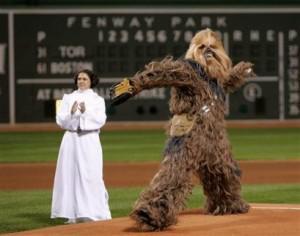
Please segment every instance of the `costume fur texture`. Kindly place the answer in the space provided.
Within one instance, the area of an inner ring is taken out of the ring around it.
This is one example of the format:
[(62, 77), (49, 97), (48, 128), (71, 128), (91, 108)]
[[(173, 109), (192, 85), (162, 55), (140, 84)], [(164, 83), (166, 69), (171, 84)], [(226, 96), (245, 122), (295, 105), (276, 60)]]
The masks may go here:
[[(164, 152), (164, 158), (158, 171), (147, 188), (139, 196), (130, 215), (136, 222), (138, 228), (142, 231), (157, 231), (162, 230), (176, 223), (178, 213), (184, 209), (186, 200), (191, 193), (194, 186), (193, 175), (196, 175), (203, 187), (206, 198), (205, 213), (215, 215), (246, 213), (250, 207), (241, 197), (241, 171), (233, 157), (225, 126), (224, 114), (225, 110), (224, 99), (225, 93), (234, 91), (245, 82), (245, 78), (252, 75), (252, 64), (248, 62), (241, 62), (233, 67), (230, 59), (224, 49), (222, 43), (217, 34), (208, 28), (197, 33), (192, 40), (185, 56), (185, 60), (176, 60), (169, 58), (146, 65), (144, 70), (133, 76), (130, 80), (136, 94), (143, 90), (159, 87), (171, 87), (171, 97), (169, 103), (170, 111), (172, 115), (167, 131), (168, 136)], [(189, 60), (200, 66), (203, 70), (199, 75)], [(214, 86), (209, 85), (213, 82)]]

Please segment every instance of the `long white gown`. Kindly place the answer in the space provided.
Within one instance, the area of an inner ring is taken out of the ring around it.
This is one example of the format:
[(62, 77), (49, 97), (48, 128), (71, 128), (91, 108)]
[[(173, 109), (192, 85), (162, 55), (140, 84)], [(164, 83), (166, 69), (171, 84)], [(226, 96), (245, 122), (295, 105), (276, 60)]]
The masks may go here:
[[(52, 201), (51, 218), (61, 217), (70, 219), (87, 218), (94, 220), (106, 220), (111, 219), (111, 215), (108, 203), (108, 194), (103, 181), (103, 162), (102, 149), (99, 138), (100, 129), (105, 123), (106, 119), (104, 99), (96, 94), (92, 89), (83, 91), (77, 90), (70, 94), (64, 96), (61, 104), (61, 108), (56, 117), (56, 122), (61, 128), (66, 130), (62, 140), (59, 152), (54, 182)], [(74, 101), (85, 102), (86, 111), (82, 114), (78, 109), (72, 116), (70, 113)]]

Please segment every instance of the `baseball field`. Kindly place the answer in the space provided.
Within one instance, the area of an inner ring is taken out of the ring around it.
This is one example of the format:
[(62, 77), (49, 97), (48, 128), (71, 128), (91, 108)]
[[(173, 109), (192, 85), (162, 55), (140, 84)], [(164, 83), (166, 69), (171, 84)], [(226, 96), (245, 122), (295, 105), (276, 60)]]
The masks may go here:
[(104, 179), (109, 192), (110, 198), (109, 202), (113, 220), (105, 222), (97, 222), (72, 225), (63, 225), (64, 220), (50, 220), (51, 194), (57, 154), (63, 132), (56, 129), (46, 129), (35, 127), (19, 129), (6, 129), (0, 126), (0, 234), (12, 233), (23, 235), (142, 235), (146, 234), (175, 235), (294, 235), (300, 234), (300, 126), (298, 121), (297, 125), (281, 125), (256, 127), (252, 126), (239, 127), (235, 126), (229, 127), (229, 135), (233, 148), (235, 158), (239, 161), (243, 174), (243, 196), (251, 204), (252, 208), (248, 214), (227, 216), (211, 216), (203, 214), (202, 209), (204, 198), (200, 184), (196, 186), (187, 204), (187, 210), (180, 215), (178, 224), (164, 232), (156, 233), (139, 233), (135, 231), (133, 222), (127, 217), (134, 202), (142, 190), (149, 182), (159, 166), (165, 141), (164, 130), (160, 127), (148, 128), (104, 128), (100, 136), (104, 154)]

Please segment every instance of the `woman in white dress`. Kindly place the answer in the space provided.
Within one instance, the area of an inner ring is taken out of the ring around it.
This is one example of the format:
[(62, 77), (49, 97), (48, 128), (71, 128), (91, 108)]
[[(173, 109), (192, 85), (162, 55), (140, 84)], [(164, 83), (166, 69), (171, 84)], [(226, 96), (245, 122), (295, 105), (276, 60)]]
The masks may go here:
[(52, 201), (51, 218), (68, 218), (67, 223), (75, 223), (85, 221), (107, 220), (111, 218), (108, 202), (108, 194), (103, 181), (103, 170), (102, 149), (99, 138), (100, 128), (106, 123), (105, 103), (103, 98), (97, 95), (91, 88), (95, 87), (98, 83), (98, 78), (94, 73), (89, 70), (82, 70), (74, 76), (75, 84), (78, 89), (70, 94), (65, 94), (63, 97), (60, 110), (56, 117), (56, 122), (62, 129), (66, 130), (62, 140), (59, 152), (54, 182)]

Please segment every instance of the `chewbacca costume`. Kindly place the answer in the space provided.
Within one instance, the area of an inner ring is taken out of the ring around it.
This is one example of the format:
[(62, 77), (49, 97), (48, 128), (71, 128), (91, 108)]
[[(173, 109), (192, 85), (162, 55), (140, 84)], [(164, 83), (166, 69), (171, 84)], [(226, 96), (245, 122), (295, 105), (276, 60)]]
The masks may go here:
[(164, 157), (159, 170), (152, 180), (148, 188), (141, 193), (130, 215), (136, 221), (138, 228), (142, 231), (155, 231), (162, 230), (176, 223), (176, 215), (184, 209), (187, 197), (191, 194), (193, 186), (192, 176), (196, 175), (202, 184), (206, 198), (205, 210), (206, 214), (218, 215), (244, 213), (248, 212), (249, 206), (241, 197), (240, 193), (241, 189), (241, 172), (237, 163), (233, 158), (225, 127), (224, 112), (225, 93), (235, 90), (243, 84), (247, 76), (252, 76), (252, 64), (248, 62), (241, 62), (233, 67), (230, 59), (225, 52), (221, 41), (213, 31), (207, 29), (201, 31), (194, 36), (184, 59), (178, 60), (168, 57), (159, 62), (152, 62), (130, 79), (126, 79), (111, 88), (112, 101), (116, 104), (120, 104), (143, 90), (159, 87), (171, 87), (171, 97), (169, 105), (172, 116), (167, 131), (168, 137), (164, 152)]

